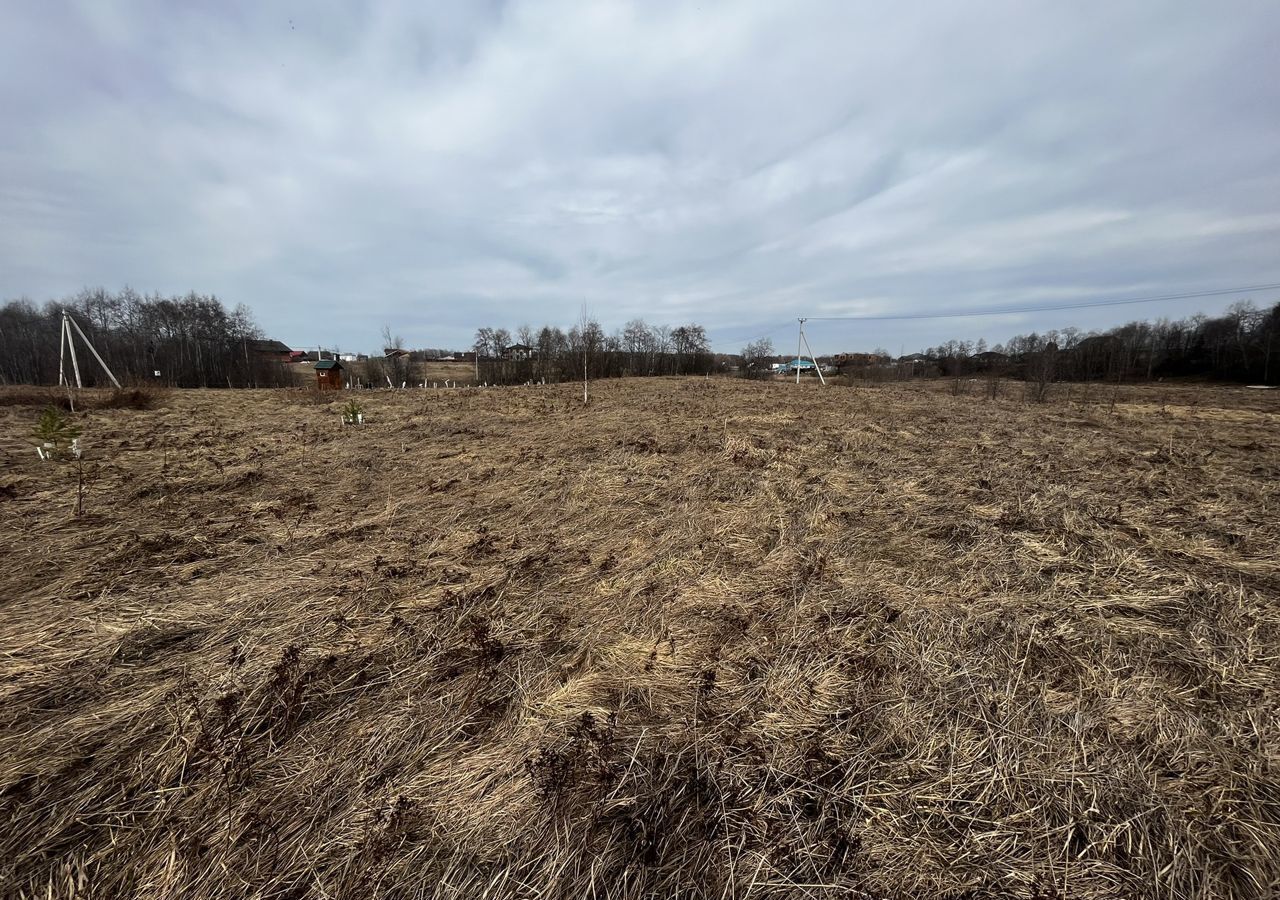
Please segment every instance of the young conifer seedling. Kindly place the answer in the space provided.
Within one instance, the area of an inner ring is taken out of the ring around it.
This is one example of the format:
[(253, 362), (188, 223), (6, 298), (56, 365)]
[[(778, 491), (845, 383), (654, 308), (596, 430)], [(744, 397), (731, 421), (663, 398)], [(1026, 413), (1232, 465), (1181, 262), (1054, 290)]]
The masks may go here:
[(343, 409), (342, 414), (344, 425), (363, 425), (363, 413), (361, 405), (354, 399), (351, 399)]
[(75, 515), (80, 516), (83, 512), (84, 486), (84, 473), (82, 453), (79, 437), (82, 430), (59, 410), (50, 406), (42, 412), (33, 430), (33, 435), (37, 442), (37, 452), (41, 458), (47, 460), (63, 458), (73, 459), (76, 465), (77, 483)]

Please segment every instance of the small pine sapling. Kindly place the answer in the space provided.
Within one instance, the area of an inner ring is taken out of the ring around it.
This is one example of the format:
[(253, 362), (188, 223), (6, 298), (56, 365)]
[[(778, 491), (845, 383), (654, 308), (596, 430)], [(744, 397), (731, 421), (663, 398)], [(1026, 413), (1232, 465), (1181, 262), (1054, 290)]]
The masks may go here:
[(78, 438), (82, 430), (55, 407), (49, 407), (42, 412), (33, 431), (33, 435), (37, 441), (37, 452), (43, 460), (65, 455), (72, 452), (79, 457)]
[(75, 515), (83, 515), (84, 484), (84, 471), (82, 450), (79, 439), (82, 429), (55, 408), (51, 406), (42, 412), (33, 431), (33, 435), (38, 443), (36, 449), (41, 459), (70, 458), (76, 462), (77, 484)]
[(353, 397), (342, 410), (342, 417), (344, 425), (363, 425), (363, 411), (361, 406)]

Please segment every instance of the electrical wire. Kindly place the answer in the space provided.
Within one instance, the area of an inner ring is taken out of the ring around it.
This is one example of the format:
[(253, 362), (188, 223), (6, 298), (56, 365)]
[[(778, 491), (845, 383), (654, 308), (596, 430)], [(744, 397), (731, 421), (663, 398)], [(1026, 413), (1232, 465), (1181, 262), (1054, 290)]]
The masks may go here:
[[(1280, 290), (1280, 282), (1133, 298), (1120, 298), (1097, 301), (1030, 307), (1008, 307), (995, 309), (952, 312), (885, 315), (811, 316), (804, 317), (811, 321), (896, 321), (964, 318), (1039, 312), (1115, 307), (1145, 303), (1218, 296), (1225, 296), (1256, 291)], [(793, 327), (790, 322), (781, 324), (774, 330), (748, 338), (728, 337), (715, 339), (712, 343), (718, 345), (745, 340), (752, 342), (765, 338), (771, 338), (790, 331)]]
[(748, 343), (752, 343), (765, 338), (772, 338), (784, 334), (791, 334), (795, 327), (792, 321), (780, 324), (771, 331), (759, 334), (749, 337), (745, 336), (737, 337), (720, 337), (716, 338), (711, 341), (712, 345), (722, 345), (742, 341)]
[(1280, 289), (1280, 282), (1239, 287), (1135, 298), (1125, 298), (1079, 303), (1032, 307), (1012, 307), (990, 310), (921, 314), (826, 316), (807, 316), (812, 321), (879, 321), (944, 319), (1081, 309), (1114, 307), (1135, 304), (1228, 295), (1258, 291)]

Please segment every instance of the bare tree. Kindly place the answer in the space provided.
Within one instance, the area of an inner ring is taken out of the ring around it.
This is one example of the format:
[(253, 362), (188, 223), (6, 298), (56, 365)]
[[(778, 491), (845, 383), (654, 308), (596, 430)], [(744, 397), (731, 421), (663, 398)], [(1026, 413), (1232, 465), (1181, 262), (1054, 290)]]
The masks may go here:
[(499, 358), (503, 357), (506, 353), (508, 347), (513, 343), (511, 334), (506, 328), (499, 328), (494, 330), (492, 335), (493, 341), (492, 356)]
[(623, 345), (630, 357), (628, 366), (633, 374), (652, 374), (652, 357), (654, 345), (654, 337), (648, 325), (641, 319), (634, 319), (626, 323), (621, 336)]
[(574, 355), (580, 359), (579, 369), (583, 379), (583, 399), (585, 404), (589, 400), (588, 383), (592, 373), (592, 365), (598, 365), (600, 351), (604, 343), (604, 332), (599, 323), (590, 315), (584, 306), (579, 322), (569, 331), (569, 342)]
[(1058, 350), (1057, 344), (1050, 340), (1041, 344), (1038, 350), (1034, 351), (1030, 360), (1029, 371), (1031, 390), (1031, 397), (1035, 402), (1042, 403), (1048, 399), (1050, 385), (1055, 379)]
[(383, 342), (384, 370), (386, 376), (394, 387), (408, 382), (409, 368), (409, 358), (403, 345), (405, 341), (401, 335), (393, 333), (390, 325), (383, 325), (381, 333)]
[(772, 374), (771, 363), (775, 352), (771, 338), (763, 337), (746, 345), (742, 350), (743, 370), (744, 377), (756, 379), (767, 378)]

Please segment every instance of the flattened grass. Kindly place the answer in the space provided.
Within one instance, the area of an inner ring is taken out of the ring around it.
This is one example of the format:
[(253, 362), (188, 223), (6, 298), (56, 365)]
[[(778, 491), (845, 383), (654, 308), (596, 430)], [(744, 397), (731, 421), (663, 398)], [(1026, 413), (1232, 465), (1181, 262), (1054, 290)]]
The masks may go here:
[(93, 409), (81, 415), (91, 472), (86, 516), (72, 520), (66, 475), (25, 448), (30, 408), (1, 404), (0, 698), (0, 882), (6, 895), (122, 897), (1271, 897), (1280, 885), (1280, 397), (1190, 386), (1081, 391), (1041, 406), (951, 393), (942, 385), (833, 388), (691, 379), (597, 383), (586, 408), (572, 387), (364, 393), (365, 427), (340, 426), (342, 396), (276, 392), (173, 392), (162, 409)]

